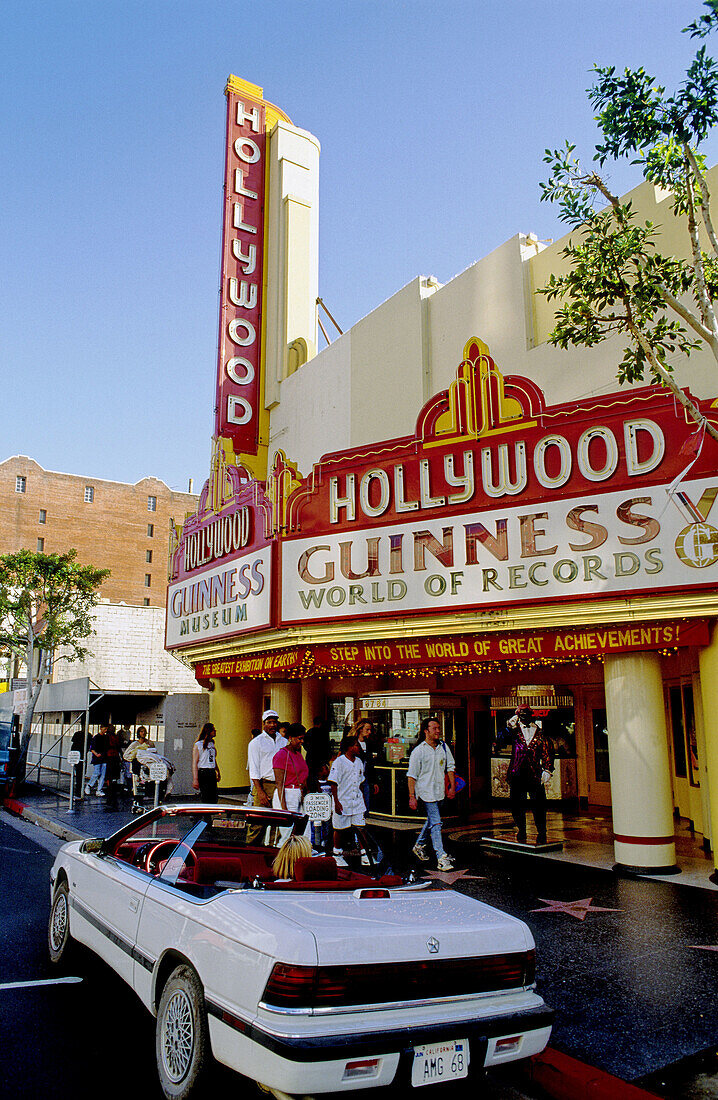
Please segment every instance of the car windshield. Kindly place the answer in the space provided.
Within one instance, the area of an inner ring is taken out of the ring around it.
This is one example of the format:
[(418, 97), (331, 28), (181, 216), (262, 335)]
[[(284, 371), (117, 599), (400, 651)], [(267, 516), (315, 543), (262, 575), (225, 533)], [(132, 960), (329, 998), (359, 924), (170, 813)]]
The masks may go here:
[[(252, 887), (271, 889), (351, 889), (373, 882), (394, 886), (401, 885), (401, 879), (391, 874), (377, 876), (377, 866), (372, 866), (370, 875), (346, 866), (339, 867), (333, 858), (311, 856), (311, 846), (306, 838), (307, 818), (301, 815), (271, 809), (223, 806), (196, 808), (188, 805), (152, 811), (138, 822), (130, 824), (106, 840), (97, 842), (101, 847), (100, 857), (108, 856), (133, 869), (152, 876), (157, 883), (179, 889), (199, 900), (210, 898), (223, 890)], [(275, 873), (274, 865), (279, 853), (280, 859)]]
[(107, 842), (108, 852), (119, 860), (148, 872), (173, 885), (185, 882), (202, 883), (223, 880), (238, 882), (271, 876), (271, 867), (281, 843), (296, 829), (304, 825), (305, 820), (299, 816), (280, 812), (221, 807), (216, 810), (184, 810), (151, 817), (132, 828), (126, 828)]

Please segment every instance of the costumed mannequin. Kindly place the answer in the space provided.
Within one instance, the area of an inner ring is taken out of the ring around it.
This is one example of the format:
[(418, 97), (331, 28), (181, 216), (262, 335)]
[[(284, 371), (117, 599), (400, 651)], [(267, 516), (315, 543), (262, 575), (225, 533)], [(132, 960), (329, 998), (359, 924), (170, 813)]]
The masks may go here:
[(526, 794), (529, 793), (537, 832), (537, 844), (546, 843), (546, 787), (553, 771), (554, 751), (551, 739), (543, 731), (541, 722), (533, 718), (533, 711), (529, 705), (517, 709), (515, 715), (508, 720), (505, 730), (497, 736), (497, 744), (512, 742), (512, 753), (507, 772), (511, 798), (511, 810), (517, 830), (517, 842), (526, 843)]

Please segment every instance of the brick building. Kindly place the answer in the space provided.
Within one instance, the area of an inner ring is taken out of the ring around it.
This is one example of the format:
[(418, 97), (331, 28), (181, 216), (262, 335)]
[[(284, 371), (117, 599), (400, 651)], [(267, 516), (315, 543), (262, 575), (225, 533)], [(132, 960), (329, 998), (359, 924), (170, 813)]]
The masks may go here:
[[(94, 612), (94, 635), (87, 641), (89, 652), (84, 662), (64, 662), (56, 653), (51, 684), (44, 690), (36, 709), (28, 758), (30, 777), (47, 786), (67, 789), (69, 782), (68, 752), (78, 725), (90, 737), (102, 721), (134, 727), (142, 721), (159, 747), (165, 746), (191, 786), (186, 763), (196, 732), (206, 718), (207, 704), (191, 670), (164, 650), (168, 542), (171, 519), (181, 521), (198, 507), (196, 494), (172, 491), (161, 479), (148, 476), (133, 484), (49, 471), (27, 456), (13, 456), (0, 463), (0, 554), (25, 549), (50, 553), (76, 548), (79, 562), (112, 571), (100, 589), (100, 601)], [(22, 680), (22, 666), (6, 671)]]
[(173, 491), (159, 478), (147, 477), (131, 484), (45, 470), (33, 459), (23, 455), (10, 457), (0, 464), (0, 552), (5, 553), (25, 549), (50, 553), (76, 548), (80, 562), (112, 570), (101, 589), (102, 598), (111, 602), (164, 608), (167, 582), (167, 552), (170, 518), (181, 522), (185, 515), (195, 511), (198, 499), (195, 494)]

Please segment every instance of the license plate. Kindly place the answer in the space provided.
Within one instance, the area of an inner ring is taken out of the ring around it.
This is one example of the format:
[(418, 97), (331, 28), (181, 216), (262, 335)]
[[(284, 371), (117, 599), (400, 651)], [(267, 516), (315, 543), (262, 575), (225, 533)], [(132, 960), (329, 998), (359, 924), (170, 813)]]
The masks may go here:
[(415, 1087), (463, 1078), (468, 1075), (469, 1055), (469, 1045), (467, 1039), (458, 1040), (420, 1046), (414, 1048), (411, 1083)]

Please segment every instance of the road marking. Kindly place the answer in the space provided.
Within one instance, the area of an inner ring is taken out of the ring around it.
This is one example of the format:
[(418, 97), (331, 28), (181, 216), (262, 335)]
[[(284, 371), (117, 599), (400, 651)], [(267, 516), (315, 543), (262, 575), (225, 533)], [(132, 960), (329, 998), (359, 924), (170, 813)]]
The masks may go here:
[(0, 983), (0, 991), (11, 989), (16, 989), (46, 986), (60, 984), (76, 984), (82, 982), (82, 977), (70, 976), (53, 979), (45, 979), (16, 982)]

